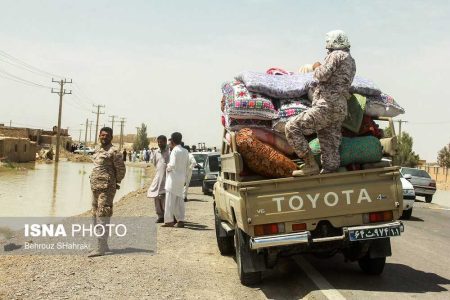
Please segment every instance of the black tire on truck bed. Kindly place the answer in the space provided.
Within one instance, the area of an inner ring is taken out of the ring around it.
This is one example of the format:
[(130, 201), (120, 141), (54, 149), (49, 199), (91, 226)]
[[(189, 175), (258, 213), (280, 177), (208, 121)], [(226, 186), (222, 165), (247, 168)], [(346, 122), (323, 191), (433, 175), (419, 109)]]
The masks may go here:
[(386, 258), (387, 257), (371, 258), (369, 257), (369, 253), (367, 253), (364, 257), (358, 260), (358, 263), (361, 269), (366, 273), (370, 275), (379, 275), (383, 272), (385, 264)]
[(251, 286), (261, 282), (262, 278), (262, 271), (252, 272), (245, 272), (242, 261), (243, 257), (243, 253), (247, 251), (251, 251), (249, 247), (249, 239), (247, 235), (236, 225), (235, 230), (234, 240), (235, 244), (236, 260), (238, 271), (239, 278), (241, 283), (246, 286)]
[(215, 229), (217, 242), (219, 250), (222, 256), (223, 255), (230, 255), (234, 253), (234, 241), (233, 236), (221, 237), (220, 238), (220, 233), (221, 221), (216, 212), (214, 208), (215, 222)]

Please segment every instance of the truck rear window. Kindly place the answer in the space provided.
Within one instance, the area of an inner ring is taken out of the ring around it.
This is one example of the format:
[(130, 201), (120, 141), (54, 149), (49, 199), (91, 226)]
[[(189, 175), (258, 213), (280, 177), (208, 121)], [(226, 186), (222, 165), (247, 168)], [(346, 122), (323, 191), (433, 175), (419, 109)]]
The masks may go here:
[(401, 171), (402, 175), (409, 174), (412, 176), (418, 177), (431, 178), (429, 174), (426, 171), (418, 169), (410, 168), (402, 168)]

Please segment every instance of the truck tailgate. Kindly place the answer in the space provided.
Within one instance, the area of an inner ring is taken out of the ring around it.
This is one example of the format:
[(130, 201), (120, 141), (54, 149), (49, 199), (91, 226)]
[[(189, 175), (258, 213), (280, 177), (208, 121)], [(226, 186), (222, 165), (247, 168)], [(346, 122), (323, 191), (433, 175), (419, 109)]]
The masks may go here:
[(400, 215), (402, 208), (402, 189), (400, 179), (399, 168), (395, 167), (386, 168), (303, 177), (298, 177), (248, 182), (242, 183), (239, 188), (241, 193), (246, 197), (246, 205), (247, 215), (252, 225), (303, 220), (313, 220), (327, 219), (337, 216), (353, 215), (379, 211), (397, 211)]

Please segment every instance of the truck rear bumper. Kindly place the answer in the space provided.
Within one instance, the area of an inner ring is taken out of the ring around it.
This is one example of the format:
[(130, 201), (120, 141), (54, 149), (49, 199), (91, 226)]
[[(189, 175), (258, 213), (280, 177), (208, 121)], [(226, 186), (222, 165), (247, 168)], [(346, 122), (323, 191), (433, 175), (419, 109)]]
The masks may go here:
[[(337, 241), (356, 241), (354, 232), (358, 231), (363, 232), (368, 230), (372, 233), (376, 233), (376, 236), (372, 235), (357, 239), (358, 241), (363, 240), (367, 240), (381, 238), (385, 238), (398, 235), (405, 230), (401, 221), (396, 221), (387, 224), (369, 225), (350, 227), (343, 227), (343, 236), (336, 236), (321, 238), (311, 238), (311, 233), (308, 231), (272, 236), (258, 237), (254, 237), (250, 238), (250, 248), (253, 250), (273, 247), (315, 243)], [(382, 235), (383, 232), (388, 235), (391, 229), (398, 229), (398, 234), (379, 236), (378, 234)], [(357, 233), (356, 236), (360, 236)]]

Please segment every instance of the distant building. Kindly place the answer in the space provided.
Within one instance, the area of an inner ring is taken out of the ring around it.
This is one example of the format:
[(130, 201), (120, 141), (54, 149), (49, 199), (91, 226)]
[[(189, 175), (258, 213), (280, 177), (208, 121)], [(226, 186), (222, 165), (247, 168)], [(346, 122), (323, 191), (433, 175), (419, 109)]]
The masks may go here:
[(26, 162), (35, 161), (36, 157), (37, 147), (36, 143), (31, 141), (27, 138), (13, 137), (0, 137), (0, 159), (9, 161), (14, 162)]
[[(0, 124), (0, 139), (2, 139), (3, 150), (0, 149), (0, 158), (5, 158), (13, 162), (23, 162), (36, 160), (35, 159), (36, 152), (43, 148), (48, 148), (56, 146), (57, 126), (53, 127), (53, 130), (49, 131), (38, 129), (4, 126), (4, 124)], [(73, 143), (72, 139), (68, 133), (67, 129), (61, 129), (60, 134), (60, 146), (68, 151)], [(34, 151), (32, 156), (29, 151)]]

